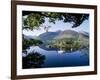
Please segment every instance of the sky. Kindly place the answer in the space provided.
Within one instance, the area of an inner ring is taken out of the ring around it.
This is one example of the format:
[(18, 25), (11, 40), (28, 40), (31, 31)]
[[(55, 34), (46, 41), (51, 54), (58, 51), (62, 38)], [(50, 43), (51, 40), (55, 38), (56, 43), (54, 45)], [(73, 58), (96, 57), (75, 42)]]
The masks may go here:
[[(59, 30), (63, 31), (66, 30), (73, 30), (78, 32), (83, 31), (90, 33), (89, 32), (89, 19), (84, 21), (81, 25), (75, 28), (72, 28), (73, 23), (68, 23), (70, 22), (65, 23), (62, 21), (56, 21), (56, 23), (55, 24), (51, 23), (48, 22), (48, 19), (45, 19), (45, 23), (42, 25), (51, 26), (48, 31), (51, 32), (55, 32)], [(23, 33), (24, 34), (28, 36), (39, 36), (41, 34), (46, 32), (42, 26), (39, 30), (34, 30), (32, 31), (28, 30), (24, 30)]]

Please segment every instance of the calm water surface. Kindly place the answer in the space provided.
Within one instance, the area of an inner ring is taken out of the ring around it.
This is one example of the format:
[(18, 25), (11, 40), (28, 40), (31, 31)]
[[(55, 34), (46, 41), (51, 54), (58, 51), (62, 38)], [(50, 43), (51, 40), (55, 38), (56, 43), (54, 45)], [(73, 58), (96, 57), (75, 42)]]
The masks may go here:
[[(45, 50), (37, 46), (31, 46), (30, 49), (27, 49), (28, 53), (28, 54), (32, 52), (32, 51), (40, 53), (40, 54), (45, 55), (45, 59), (43, 64), (40, 66), (43, 68), (47, 67), (45, 68), (50, 67), (64, 67), (79, 66), (88, 66), (89, 64), (89, 53), (85, 50), (79, 50), (72, 52), (65, 52), (59, 53), (59, 51), (53, 50)], [(23, 56), (26, 56), (24, 53)]]

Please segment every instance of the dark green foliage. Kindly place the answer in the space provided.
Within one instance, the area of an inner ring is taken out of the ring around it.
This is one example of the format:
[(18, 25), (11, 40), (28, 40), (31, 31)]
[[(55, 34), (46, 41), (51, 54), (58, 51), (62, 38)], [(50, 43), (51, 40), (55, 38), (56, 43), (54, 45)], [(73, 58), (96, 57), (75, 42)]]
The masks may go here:
[(23, 23), (24, 25), (23, 29), (30, 29), (31, 30), (40, 28), (38, 27), (45, 22), (45, 18), (48, 18), (50, 23), (54, 23), (55, 24), (57, 20), (60, 21), (58, 20), (65, 22), (65, 23), (68, 22), (73, 22), (73, 26), (71, 27), (75, 28), (73, 27), (78, 27), (84, 20), (88, 19), (89, 15), (90, 14), (80, 14), (76, 13), (78, 14), (74, 13), (63, 13), (49, 12), (29, 12), (23, 11), (23, 16), (27, 15), (27, 18), (25, 19), (23, 19)]
[[(79, 49), (88, 47), (89, 44), (84, 42), (84, 40), (79, 41), (81, 40), (78, 39), (70, 38), (62, 38), (64, 39), (60, 39), (49, 41), (48, 41), (46, 45), (47, 45), (51, 46), (48, 48), (57, 48), (59, 51), (59, 49), (62, 50), (69, 52), (67, 51), (71, 52), (69, 51), (74, 51), (79, 50)], [(83, 43), (84, 43), (84, 44), (83, 45)]]
[(33, 45), (38, 46), (40, 44), (42, 44), (42, 41), (33, 39), (26, 40), (28, 39), (23, 39), (22, 43), (23, 45), (23, 50), (24, 50)]
[(42, 54), (35, 52), (31, 52), (33, 53), (29, 53), (25, 58), (24, 56), (22, 60), (24, 61), (22, 61), (23, 63), (22, 65), (24, 70), (25, 67), (25, 69), (30, 68), (38, 68), (39, 67), (40, 68), (42, 64), (43, 64), (45, 59), (45, 55), (42, 55)]

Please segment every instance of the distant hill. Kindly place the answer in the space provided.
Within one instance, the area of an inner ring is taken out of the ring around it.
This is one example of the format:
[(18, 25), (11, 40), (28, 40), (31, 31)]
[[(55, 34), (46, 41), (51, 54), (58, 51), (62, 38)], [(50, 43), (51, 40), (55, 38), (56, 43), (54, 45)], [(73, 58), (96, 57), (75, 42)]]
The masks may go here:
[(84, 31), (80, 32), (79, 31), (79, 36), (86, 37), (84, 38), (89, 38), (89, 33)]
[(57, 39), (70, 38), (79, 38), (80, 37), (85, 38), (89, 38), (89, 33), (85, 32), (81, 31), (83, 32), (78, 32), (71, 30), (63, 30), (65, 31), (61, 31), (51, 32), (46, 32), (42, 34), (41, 34), (37, 37), (44, 42), (47, 40)]
[(78, 32), (71, 30), (63, 30), (65, 31), (61, 31), (54, 39), (58, 39), (69, 38), (78, 38), (79, 35)]
[(74, 39), (79, 38), (83, 38), (88, 39), (89, 37), (89, 33), (84, 31), (77, 32), (72, 30), (68, 30), (60, 31), (61, 30), (54, 32), (47, 32), (43, 33), (38, 36), (28, 36), (23, 34), (24, 38), (25, 39), (29, 40), (30, 39), (38, 39), (44, 42), (48, 40), (58, 39), (69, 38), (76, 38)]
[(59, 32), (48, 32), (41, 34), (38, 36), (40, 40), (44, 41), (47, 40), (52, 40), (53, 39), (61, 33)]
[(44, 44), (38, 46), (46, 50), (57, 49), (61, 49), (62, 51), (62, 49), (66, 51), (71, 50), (72, 47), (74, 52), (74, 50), (78, 50), (80, 48), (85, 48), (83, 47), (88, 48), (89, 46), (89, 33), (82, 31), (78, 32), (71, 30), (66, 30), (62, 31), (50, 32), (47, 32), (43, 33), (38, 36), (30, 36), (22, 35), (25, 37), (23, 38), (29, 40), (30, 39), (34, 39), (34, 44), (37, 43), (35, 41), (38, 40)]

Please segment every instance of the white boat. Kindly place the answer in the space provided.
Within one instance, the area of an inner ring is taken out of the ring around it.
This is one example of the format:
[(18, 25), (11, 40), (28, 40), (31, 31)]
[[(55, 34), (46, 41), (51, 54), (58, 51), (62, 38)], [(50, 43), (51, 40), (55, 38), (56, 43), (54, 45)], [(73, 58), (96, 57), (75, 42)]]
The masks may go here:
[(63, 50), (60, 50), (57, 52), (61, 54), (65, 52)]

